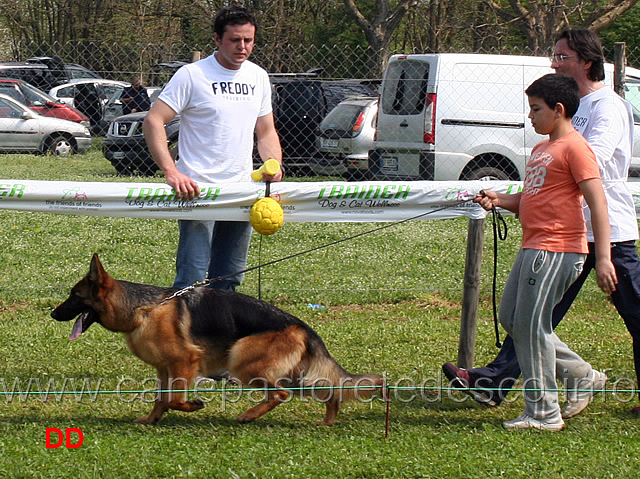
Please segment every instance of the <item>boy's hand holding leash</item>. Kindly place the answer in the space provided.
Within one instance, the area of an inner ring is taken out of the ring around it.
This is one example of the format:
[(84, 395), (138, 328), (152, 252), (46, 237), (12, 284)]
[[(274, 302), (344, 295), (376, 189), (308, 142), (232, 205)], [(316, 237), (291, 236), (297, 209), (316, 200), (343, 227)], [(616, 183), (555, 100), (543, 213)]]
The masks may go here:
[(484, 210), (491, 211), (495, 207), (500, 206), (500, 201), (496, 192), (489, 190), (481, 190), (475, 197), (473, 200), (474, 203), (478, 203)]

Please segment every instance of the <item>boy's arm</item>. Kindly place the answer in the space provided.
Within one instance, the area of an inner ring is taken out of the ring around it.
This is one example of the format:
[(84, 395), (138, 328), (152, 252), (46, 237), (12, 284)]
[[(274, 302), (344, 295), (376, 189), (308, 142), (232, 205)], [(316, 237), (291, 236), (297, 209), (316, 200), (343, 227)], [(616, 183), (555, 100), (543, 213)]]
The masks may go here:
[(579, 183), (580, 189), (591, 211), (591, 218), (594, 237), (595, 242), (596, 268), (597, 281), (598, 285), (605, 293), (610, 294), (616, 289), (617, 279), (615, 269), (611, 261), (610, 226), (606, 199), (600, 179), (590, 179)]
[(521, 193), (511, 194), (506, 194), (500, 193), (490, 190), (485, 190), (483, 195), (477, 195), (472, 202), (478, 203), (486, 210), (491, 210), (494, 206), (506, 209), (518, 215), (519, 213), (519, 206), (521, 197)]

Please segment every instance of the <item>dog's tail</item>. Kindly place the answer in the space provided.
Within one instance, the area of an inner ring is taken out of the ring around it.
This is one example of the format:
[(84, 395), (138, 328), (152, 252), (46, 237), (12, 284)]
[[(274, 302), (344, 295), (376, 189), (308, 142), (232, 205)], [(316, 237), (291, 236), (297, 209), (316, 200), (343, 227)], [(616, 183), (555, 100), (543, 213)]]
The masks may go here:
[(381, 393), (383, 385), (383, 377), (376, 374), (352, 374), (341, 367), (329, 353), (319, 337), (313, 338), (309, 338), (309, 361), (304, 361), (307, 363), (300, 386), (304, 387), (305, 395), (313, 397), (321, 402), (336, 401), (340, 402), (347, 401), (363, 401), (368, 399), (377, 392)]

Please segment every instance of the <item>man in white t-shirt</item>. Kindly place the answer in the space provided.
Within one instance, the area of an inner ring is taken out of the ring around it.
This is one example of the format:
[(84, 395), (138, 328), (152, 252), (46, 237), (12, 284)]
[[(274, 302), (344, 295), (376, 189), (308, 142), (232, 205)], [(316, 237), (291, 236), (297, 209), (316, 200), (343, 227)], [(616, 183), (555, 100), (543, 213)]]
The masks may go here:
[[(610, 297), (632, 337), (634, 362), (637, 383), (640, 388), (640, 265), (635, 244), (638, 237), (638, 225), (632, 196), (626, 184), (633, 149), (633, 116), (631, 106), (604, 84), (604, 57), (601, 43), (596, 34), (586, 29), (578, 28), (561, 32), (555, 45), (551, 68), (574, 77), (580, 89), (580, 105), (572, 120), (573, 125), (588, 141), (596, 156), (607, 201), (610, 225), (611, 257), (619, 281)], [(453, 386), (464, 388), (477, 401), (488, 406), (496, 406), (505, 399), (510, 389), (520, 375), (520, 369), (511, 338), (507, 336), (497, 357), (484, 368), (462, 369), (448, 362), (441, 367)], [(590, 222), (590, 210), (585, 208), (589, 252), (582, 273), (554, 308), (552, 323), (554, 328), (564, 317), (592, 269), (597, 268), (593, 247), (594, 240)], [(573, 417), (586, 408), (594, 394), (605, 387), (607, 378), (602, 372), (584, 379), (579, 386), (580, 391), (570, 394), (562, 412), (563, 419)], [(640, 405), (630, 410), (634, 414), (640, 414)]]
[[(217, 50), (209, 57), (181, 68), (176, 72), (153, 105), (143, 124), (143, 129), (150, 152), (179, 198), (191, 200), (200, 195), (199, 183), (250, 182), (254, 133), (257, 138), (258, 152), (263, 162), (272, 157), (282, 164), (282, 151), (273, 120), (270, 82), (266, 70), (247, 60), (253, 50), (257, 25), (254, 17), (246, 8), (234, 6), (222, 8), (214, 21), (215, 39)], [(179, 220), (180, 237), (177, 254), (174, 287), (181, 288), (207, 278), (230, 277), (211, 283), (212, 287), (234, 290), (242, 281), (250, 242), (251, 230), (250, 222)], [(180, 114), (179, 161), (175, 163), (169, 152), (164, 127), (176, 114)], [(266, 181), (280, 181), (283, 175), (281, 170), (275, 176), (263, 175)]]

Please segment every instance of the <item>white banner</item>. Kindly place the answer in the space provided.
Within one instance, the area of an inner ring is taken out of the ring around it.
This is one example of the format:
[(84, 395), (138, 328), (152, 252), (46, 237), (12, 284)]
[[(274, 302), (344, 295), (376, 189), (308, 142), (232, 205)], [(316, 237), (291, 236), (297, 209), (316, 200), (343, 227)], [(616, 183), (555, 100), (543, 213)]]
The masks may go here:
[[(0, 208), (59, 214), (170, 219), (189, 219), (248, 220), (250, 207), (265, 194), (265, 185), (261, 183), (202, 184), (200, 197), (191, 201), (177, 200), (170, 185), (159, 183), (42, 181), (9, 179), (0, 179)], [(277, 200), (283, 208), (286, 222), (387, 222), (411, 219), (438, 219), (465, 216), (478, 219), (485, 217), (486, 211), (470, 201), (481, 189), (491, 189), (507, 193), (520, 191), (522, 182), (490, 181), (448, 181), (444, 182), (424, 181), (398, 181), (340, 182), (287, 182), (271, 183), (271, 197)], [(640, 182), (629, 182), (629, 187), (634, 197), (636, 209), (640, 214)]]

